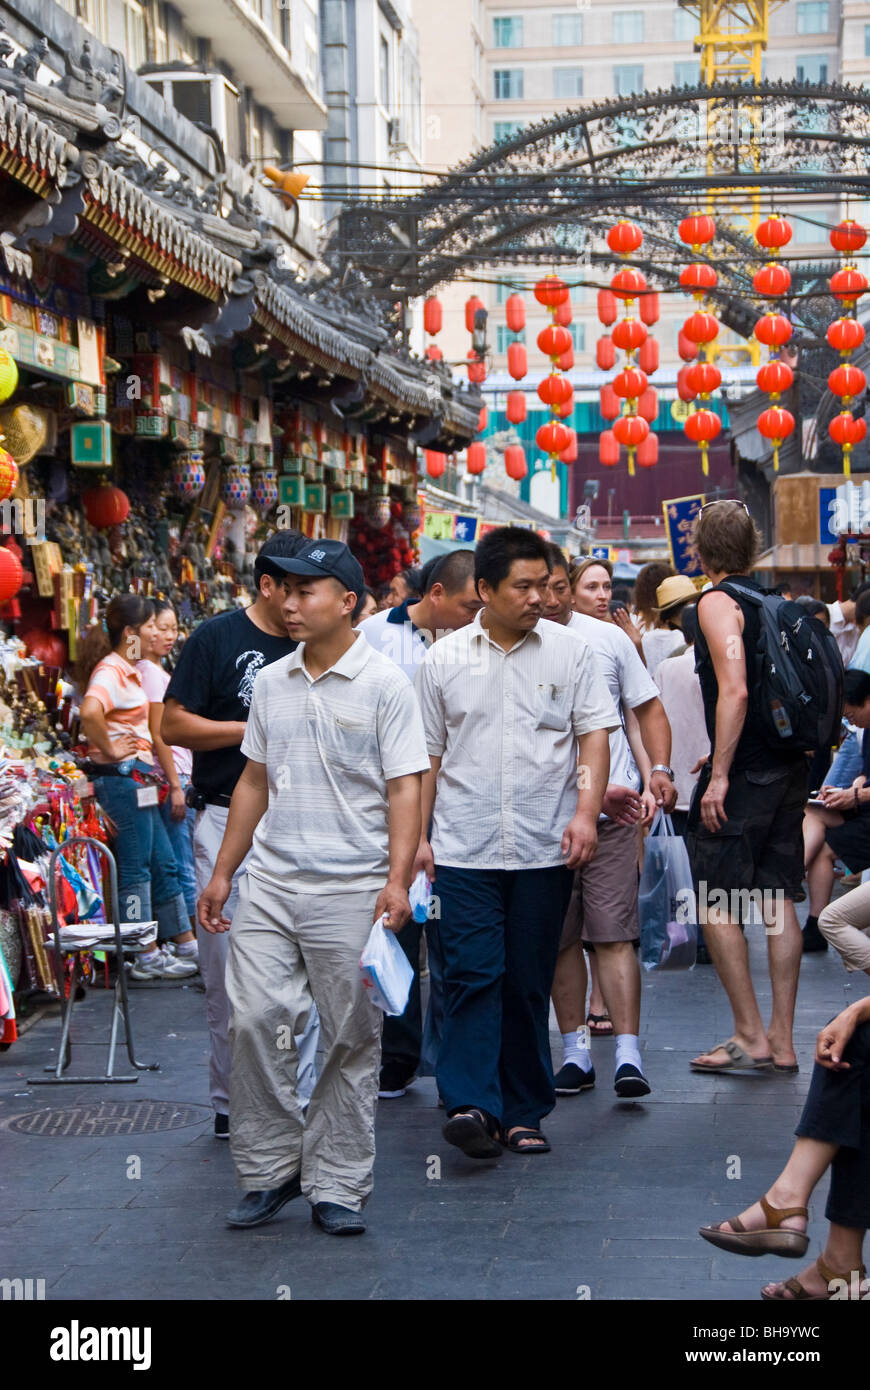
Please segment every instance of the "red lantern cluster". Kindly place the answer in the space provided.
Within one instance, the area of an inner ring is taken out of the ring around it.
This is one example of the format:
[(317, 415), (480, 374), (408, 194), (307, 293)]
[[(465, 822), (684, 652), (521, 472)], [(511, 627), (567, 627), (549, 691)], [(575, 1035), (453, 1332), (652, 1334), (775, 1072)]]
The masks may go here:
[[(852, 415), (851, 404), (866, 389), (866, 378), (863, 371), (850, 362), (851, 354), (864, 343), (865, 330), (855, 317), (858, 299), (868, 288), (867, 278), (852, 264), (846, 264), (831, 276), (829, 283), (832, 292), (844, 306), (845, 314), (830, 325), (826, 334), (829, 344), (840, 354), (841, 364), (829, 373), (828, 386), (832, 393), (841, 399), (841, 410), (829, 423), (829, 434), (832, 440), (842, 448), (844, 477), (849, 478), (851, 453), (854, 446), (865, 438), (867, 431), (866, 420)], [(829, 233), (832, 246), (846, 257), (853, 255), (862, 248), (867, 239), (867, 231), (852, 219), (845, 219)]]
[[(721, 384), (721, 373), (712, 360), (713, 344), (719, 332), (719, 323), (715, 316), (703, 307), (704, 298), (718, 285), (718, 274), (708, 259), (696, 259), (681, 269), (680, 286), (692, 295), (697, 306), (685, 321), (678, 337), (678, 351), (685, 364), (678, 375), (677, 384), (679, 398), (688, 404), (700, 398), (701, 405), (689, 414), (684, 423), (684, 434), (700, 447), (702, 471), (705, 475), (709, 472), (708, 447), (721, 431), (721, 421), (709, 405), (712, 394)], [(716, 231), (714, 219), (707, 214), (697, 213), (680, 221), (678, 232), (680, 239), (699, 257), (704, 247), (714, 240)]]
[[(600, 388), (600, 406), (603, 419), (614, 422), (612, 428), (603, 431), (599, 438), (599, 462), (608, 467), (618, 464), (621, 444), (628, 450), (628, 473), (633, 476), (636, 460), (642, 466), (649, 466), (657, 460), (657, 440), (650, 427), (658, 412), (657, 393), (649, 388), (648, 375), (659, 368), (659, 348), (649, 329), (659, 318), (658, 294), (647, 292), (647, 280), (635, 266), (625, 264), (612, 276), (609, 290), (600, 291), (598, 297), (598, 316), (605, 327), (612, 327), (612, 332), (601, 337), (596, 347), (596, 363), (601, 370), (610, 371), (616, 364), (616, 349), (625, 354), (625, 362), (613, 380)], [(608, 230), (606, 238), (609, 249), (626, 258), (643, 244), (643, 232), (638, 225), (623, 218)], [(623, 317), (617, 317), (620, 302), (623, 307)], [(637, 315), (634, 311), (635, 298), (639, 301)]]
[(788, 221), (778, 214), (772, 214), (755, 229), (755, 238), (759, 246), (770, 252), (772, 257), (753, 275), (753, 287), (768, 303), (754, 330), (756, 339), (770, 349), (769, 360), (759, 368), (755, 379), (759, 389), (770, 396), (771, 405), (760, 413), (757, 425), (759, 432), (773, 444), (773, 470), (779, 470), (779, 447), (795, 428), (794, 416), (789, 411), (778, 404), (781, 395), (791, 387), (795, 376), (790, 367), (775, 355), (791, 339), (792, 324), (776, 307), (776, 301), (789, 292), (791, 285), (791, 272), (775, 258), (781, 249), (792, 239), (792, 228)]
[[(573, 413), (573, 387), (564, 373), (571, 370), (574, 364), (572, 335), (568, 330), (571, 320), (570, 289), (560, 277), (550, 274), (536, 284), (534, 294), (537, 301), (549, 310), (551, 321), (537, 336), (537, 346), (542, 353), (550, 358), (551, 370), (537, 388), (538, 397), (550, 408), (550, 419), (536, 430), (536, 446), (550, 458), (552, 473), (554, 477), (557, 461), (569, 462), (576, 458), (576, 434), (561, 422)], [(509, 472), (509, 476), (526, 476), (525, 460), (523, 456), (523, 473)]]

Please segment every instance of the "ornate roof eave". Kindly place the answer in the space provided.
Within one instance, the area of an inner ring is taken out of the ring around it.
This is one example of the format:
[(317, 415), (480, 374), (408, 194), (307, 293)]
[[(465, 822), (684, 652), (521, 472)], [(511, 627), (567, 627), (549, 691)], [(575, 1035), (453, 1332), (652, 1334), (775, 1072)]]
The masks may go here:
[[(309, 356), (313, 351), (319, 364), (356, 377), (367, 370), (372, 359), (370, 350), (320, 317), (310, 313), (305, 301), (280, 285), (265, 271), (257, 270), (250, 276), (254, 287), (255, 315), (262, 323), (261, 315), (265, 314), (283, 329), (282, 340), (301, 354)], [(342, 369), (352, 368), (350, 374)]]
[(69, 168), (77, 157), (78, 150), (68, 139), (39, 117), (10, 92), (0, 89), (0, 168), (32, 191), (44, 197), (50, 192), (64, 185)]

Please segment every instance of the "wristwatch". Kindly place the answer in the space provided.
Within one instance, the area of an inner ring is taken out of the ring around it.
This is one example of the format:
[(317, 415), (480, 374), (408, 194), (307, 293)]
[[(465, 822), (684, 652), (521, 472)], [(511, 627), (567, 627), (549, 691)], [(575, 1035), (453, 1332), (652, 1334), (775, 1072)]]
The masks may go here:
[(664, 764), (656, 764), (651, 767), (651, 773), (660, 772), (664, 773), (671, 781), (674, 781), (674, 772), (672, 768)]

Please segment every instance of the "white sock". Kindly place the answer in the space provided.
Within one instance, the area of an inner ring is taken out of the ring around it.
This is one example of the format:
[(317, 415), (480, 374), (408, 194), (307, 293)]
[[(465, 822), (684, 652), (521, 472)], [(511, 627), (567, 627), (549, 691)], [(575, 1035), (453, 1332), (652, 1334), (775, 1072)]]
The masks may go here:
[(198, 946), (195, 940), (190, 942), (176, 944), (176, 952), (178, 956), (183, 957), (198, 956)]
[(615, 1066), (617, 1070), (623, 1063), (631, 1063), (642, 1071), (642, 1066), (638, 1035), (622, 1034), (615, 1037), (616, 1048), (615, 1053)]
[(589, 1049), (589, 1036), (587, 1027), (583, 1026), (577, 1029), (561, 1035), (563, 1043), (563, 1064), (573, 1063), (588, 1073), (592, 1066), (592, 1061)]

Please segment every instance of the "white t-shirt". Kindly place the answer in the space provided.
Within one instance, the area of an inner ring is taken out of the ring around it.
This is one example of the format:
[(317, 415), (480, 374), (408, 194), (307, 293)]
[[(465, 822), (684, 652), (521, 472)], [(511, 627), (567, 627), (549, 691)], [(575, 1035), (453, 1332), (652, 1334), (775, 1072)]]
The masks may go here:
[(404, 672), (409, 679), (413, 683), (418, 668), (426, 654), (429, 644), (406, 616), (406, 604), (383, 610), (372, 615), (360, 624), (358, 629), (375, 650), (382, 653)]
[(655, 678), (669, 722), (678, 735), (673, 741), (671, 758), (678, 794), (675, 810), (688, 811), (698, 774), (692, 775), (690, 770), (702, 758), (709, 757), (710, 747), (705, 722), (704, 707), (700, 683), (695, 670), (695, 651), (691, 648), (678, 656), (666, 659), (659, 664)]
[[(658, 696), (658, 689), (641, 661), (631, 640), (616, 624), (574, 612), (567, 625), (569, 631), (582, 638), (594, 651), (599, 669), (618, 710), (623, 702), (630, 709)], [(611, 763), (609, 782), (637, 790), (641, 789), (641, 778), (623, 727), (610, 734)]]
[(653, 679), (660, 662), (669, 657), (674, 650), (685, 645), (685, 638), (680, 630), (655, 628), (646, 630), (642, 637), (642, 647), (647, 668), (650, 675)]
[(859, 639), (859, 632), (854, 622), (848, 623), (844, 619), (841, 605), (838, 600), (831, 604), (827, 605), (830, 617), (830, 629), (837, 642), (844, 665), (848, 667), (852, 661)]

